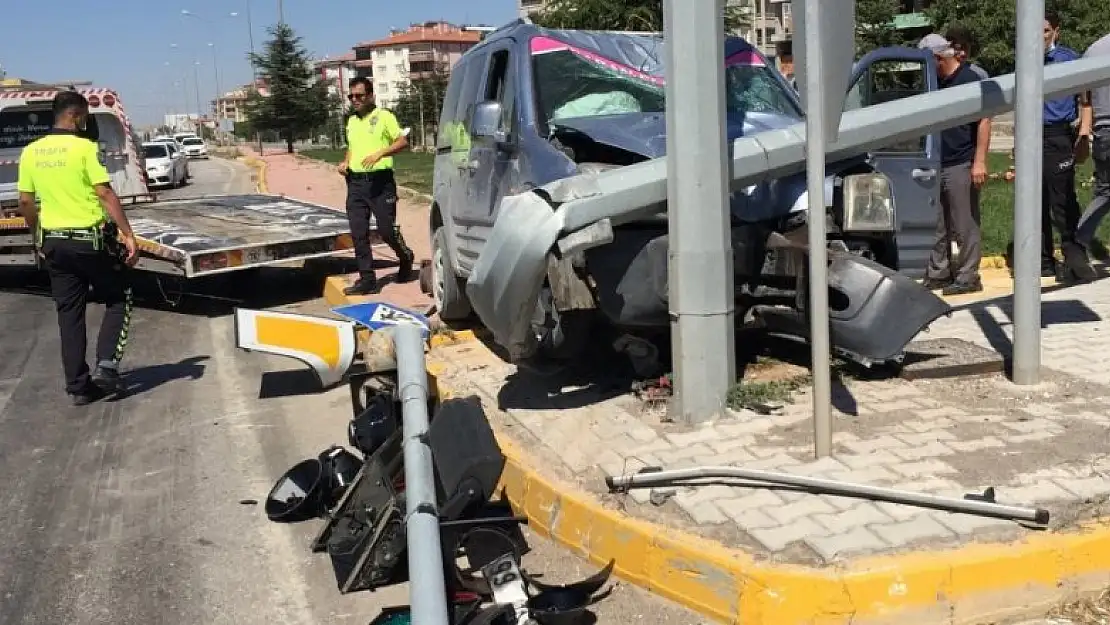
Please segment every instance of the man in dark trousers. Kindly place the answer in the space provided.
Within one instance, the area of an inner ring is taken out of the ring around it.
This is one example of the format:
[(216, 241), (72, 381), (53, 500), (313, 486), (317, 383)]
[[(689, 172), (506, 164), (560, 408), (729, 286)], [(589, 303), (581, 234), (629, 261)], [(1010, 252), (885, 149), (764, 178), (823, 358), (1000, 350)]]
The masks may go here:
[[(990, 119), (986, 118), (944, 130), (941, 134), (941, 189), (936, 242), (926, 271), (925, 286), (933, 290), (941, 289), (945, 296), (978, 292), (983, 289), (979, 269), (982, 255), (979, 198), (979, 192), (987, 177), (986, 162), (990, 139)], [(981, 79), (959, 57), (953, 45), (940, 34), (929, 34), (919, 42), (919, 48), (931, 52), (936, 60), (939, 83), (942, 89), (973, 83)], [(952, 240), (958, 244), (958, 258), (952, 258)]]
[[(1080, 211), (1075, 186), (1075, 167), (1077, 160), (1085, 160), (1089, 151), (1090, 117), (1086, 94), (1045, 101), (1043, 115), (1042, 249), (1042, 276), (1061, 278), (1065, 280), (1089, 280), (1095, 277), (1085, 249), (1075, 241)], [(1076, 52), (1058, 43), (1060, 31), (1059, 17), (1051, 12), (1046, 14), (1044, 26), (1045, 64), (1067, 62), (1080, 58)], [(1053, 225), (1060, 236), (1064, 267), (1058, 271), (1054, 251)], [(1082, 116), (1088, 126), (1077, 131), (1073, 126)]]
[[(36, 237), (50, 278), (52, 295), (57, 309), (66, 390), (75, 405), (84, 405), (122, 390), (118, 368), (128, 338), (132, 301), (124, 265), (133, 265), (138, 260), (136, 243), (128, 220), (110, 184), (109, 174), (99, 160), (97, 144), (78, 134), (86, 131), (90, 104), (79, 92), (63, 91), (53, 98), (54, 131), (26, 146), (20, 155), (18, 181), (19, 211)], [(87, 362), (86, 308), (90, 287), (106, 307), (96, 347), (97, 367), (92, 375)], [(127, 250), (121, 258), (119, 243)]]
[(354, 107), (354, 114), (347, 119), (346, 132), (348, 149), (338, 171), (346, 177), (348, 183), (346, 207), (359, 273), (358, 281), (344, 290), (346, 295), (369, 295), (381, 291), (373, 266), (373, 256), (370, 240), (370, 221), (373, 216), (378, 234), (397, 255), (399, 262), (397, 282), (412, 281), (414, 254), (405, 242), (397, 222), (397, 191), (393, 166), (393, 156), (408, 146), (407, 139), (392, 112), (375, 106), (369, 79), (358, 77), (351, 80), (349, 97)]

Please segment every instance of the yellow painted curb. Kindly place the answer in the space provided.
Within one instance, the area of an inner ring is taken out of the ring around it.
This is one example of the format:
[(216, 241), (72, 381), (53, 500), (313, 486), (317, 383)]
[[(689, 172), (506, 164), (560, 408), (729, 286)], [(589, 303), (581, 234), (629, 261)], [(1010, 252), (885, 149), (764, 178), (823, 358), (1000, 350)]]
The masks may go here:
[(243, 157), (244, 163), (256, 170), (257, 176), (257, 184), (258, 192), (264, 194), (269, 194), (266, 175), (267, 169), (265, 161), (261, 158), (256, 158), (251, 156)]
[(988, 256), (982, 258), (980, 264), (980, 269), (1008, 269), (1004, 256)]
[[(858, 625), (864, 623), (896, 623), (900, 625), (977, 623), (1026, 615), (1078, 594), (1098, 592), (1110, 584), (1110, 523), (1103, 521), (1084, 523), (1068, 533), (1044, 532), (1016, 542), (972, 545), (943, 550), (863, 558), (822, 568), (771, 562), (684, 531), (641, 520), (612, 509), (579, 488), (542, 475), (531, 458), (513, 440), (497, 436), (507, 461), (500, 483), (516, 511), (529, 519), (529, 526), (600, 565), (614, 559), (619, 577), (720, 622), (750, 625)], [(432, 354), (427, 365), (432, 391), (442, 398), (462, 395), (461, 389), (448, 388), (441, 380), (448, 366)], [(475, 339), (471, 332), (433, 337), (432, 347)], [(350, 303), (341, 291), (332, 289), (329, 303)]]

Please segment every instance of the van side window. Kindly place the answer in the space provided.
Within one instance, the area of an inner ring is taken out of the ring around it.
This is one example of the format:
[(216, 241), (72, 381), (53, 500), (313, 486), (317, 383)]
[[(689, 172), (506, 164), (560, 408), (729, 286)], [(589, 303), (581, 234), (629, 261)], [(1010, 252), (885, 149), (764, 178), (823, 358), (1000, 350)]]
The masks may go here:
[(478, 102), (480, 88), (484, 73), (484, 67), (487, 55), (483, 53), (467, 61), (468, 65), (466, 74), (462, 82), (462, 87), (459, 97), (455, 120), (462, 123), (469, 131), (473, 109)]
[(437, 148), (451, 145), (451, 133), (443, 130), (450, 129), (457, 120), (456, 114), (463, 83), (465, 79), (468, 64), (464, 61), (456, 64), (452, 70), (448, 88), (443, 101), (439, 126)]
[(515, 107), (515, 94), (513, 82), (513, 73), (511, 69), (511, 59), (509, 50), (500, 50), (491, 55), (488, 78), (486, 85), (485, 101), (498, 101), (502, 107), (500, 130), (505, 131), (512, 131), (513, 123)]

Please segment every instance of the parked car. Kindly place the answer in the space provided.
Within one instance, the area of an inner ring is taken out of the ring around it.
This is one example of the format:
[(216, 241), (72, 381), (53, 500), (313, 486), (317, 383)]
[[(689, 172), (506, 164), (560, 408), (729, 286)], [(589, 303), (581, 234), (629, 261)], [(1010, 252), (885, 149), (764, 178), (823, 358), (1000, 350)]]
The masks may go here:
[[(663, 39), (655, 35), (548, 30), (520, 21), (499, 30), (468, 51), (453, 69), (440, 119), (430, 224), (432, 260), (426, 282), (443, 320), (459, 320), (475, 313), (514, 360), (543, 355), (571, 358), (591, 339), (593, 324), (601, 318), (627, 335), (657, 342), (669, 333), (667, 215), (631, 205), (620, 217), (565, 229), (547, 184), (582, 175), (593, 175), (666, 155)], [(909, 276), (922, 274), (935, 231), (935, 180), (920, 172), (937, 169), (935, 136), (896, 149), (895, 159), (884, 161), (867, 155), (828, 164), (826, 188), (832, 340), (838, 351), (866, 363), (896, 359), (912, 337), (950, 308)], [(757, 322), (776, 332), (803, 337), (807, 334), (805, 266), (807, 198), (805, 172), (735, 191), (730, 198), (738, 320)], [(729, 140), (804, 122), (799, 96), (758, 50), (742, 39), (729, 37), (724, 47)], [(855, 99), (864, 105), (895, 89), (873, 79), (866, 58), (855, 71)], [(932, 59), (911, 48), (874, 54), (871, 59), (920, 62), (922, 85), (936, 87)], [(556, 242), (595, 228), (595, 243), (568, 245), (564, 255)]]
[(147, 142), (142, 145), (149, 185), (153, 187), (168, 187), (175, 188), (184, 186), (186, 182), (186, 172), (185, 168), (187, 164), (184, 159), (174, 155), (172, 144), (165, 142)]
[(208, 159), (207, 145), (200, 137), (186, 137), (181, 140), (184, 152), (188, 158), (201, 158)]

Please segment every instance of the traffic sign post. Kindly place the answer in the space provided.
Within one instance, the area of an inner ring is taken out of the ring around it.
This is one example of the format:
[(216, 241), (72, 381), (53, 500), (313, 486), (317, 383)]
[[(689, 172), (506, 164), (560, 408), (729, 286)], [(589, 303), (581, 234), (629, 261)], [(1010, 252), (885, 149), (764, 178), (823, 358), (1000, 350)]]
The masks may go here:
[(1041, 254), (1041, 191), (1043, 168), (1042, 155), (1043, 143), (1044, 57), (1043, 29), (1045, 12), (1045, 0), (1017, 0), (1016, 70), (1015, 78), (1015, 191), (1014, 228), (1014, 297), (1012, 381), (1019, 385), (1037, 384), (1040, 378), (1041, 356), (1040, 334), (1041, 330), (1040, 258)]
[(854, 47), (855, 0), (793, 0), (793, 15), (803, 18), (798, 23), (802, 45), (802, 63), (799, 68), (801, 92), (806, 110), (806, 162), (807, 172), (809, 260), (808, 275), (811, 358), (811, 373), (813, 380), (813, 414), (815, 433), (815, 455), (819, 458), (831, 455), (831, 348), (829, 322), (826, 232), (825, 172), (827, 144), (838, 139), (841, 115), (850, 77)]

